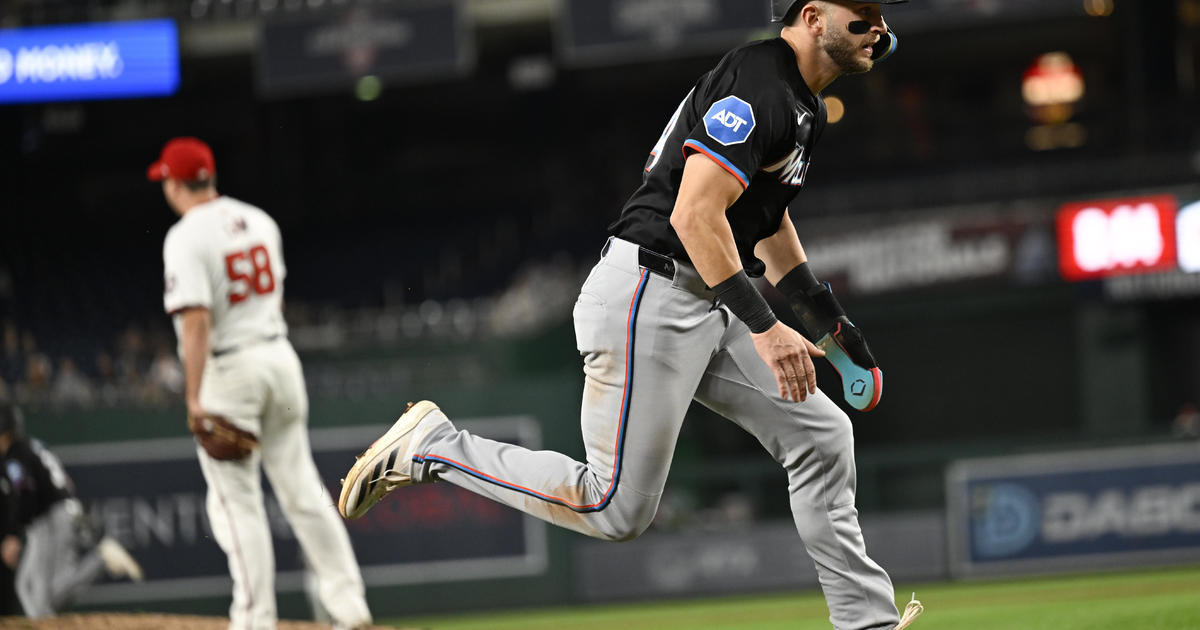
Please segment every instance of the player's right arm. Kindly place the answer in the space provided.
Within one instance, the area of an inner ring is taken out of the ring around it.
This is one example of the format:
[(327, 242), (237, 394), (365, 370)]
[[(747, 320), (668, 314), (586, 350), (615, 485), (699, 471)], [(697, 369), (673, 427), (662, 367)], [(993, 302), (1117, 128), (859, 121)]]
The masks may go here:
[(816, 374), (811, 357), (825, 354), (793, 329), (776, 319), (765, 301), (745, 276), (730, 226), (725, 213), (745, 190), (736, 177), (707, 156), (695, 152), (687, 159), (675, 205), (670, 221), (702, 279), (724, 297), (724, 302), (750, 327), (752, 339), (759, 356), (772, 370), (777, 380), (780, 396), (798, 402), (805, 400), (808, 394), (816, 392)]
[(757, 353), (775, 374), (781, 396), (799, 402), (817, 390), (811, 356), (821, 356), (821, 351), (807, 342), (802, 336), (776, 319), (768, 304), (745, 274), (726, 212), (745, 190), (756, 172), (793, 148), (797, 121), (792, 97), (775, 74), (775, 66), (756, 57), (744, 56), (730, 60), (729, 66), (703, 80), (691, 97), (696, 118), (689, 116), (672, 118), (672, 126), (686, 119), (690, 125), (680, 143), (686, 159), (670, 221), (691, 260), (708, 286), (713, 287), (718, 299), (749, 327)]
[[(0, 481), (5, 487), (0, 493), (0, 534), (3, 538), (0, 542), (0, 560), (11, 569), (15, 569), (19, 559), (22, 544), (21, 537), (23, 528), (18, 517), (20, 508), (16, 490), (12, 488), (11, 481), (0, 476)], [(0, 463), (4, 463), (1, 458)]]
[(212, 283), (204, 265), (200, 236), (193, 231), (187, 231), (188, 226), (177, 225), (168, 234), (164, 242), (164, 309), (176, 319), (185, 378), (185, 400), (190, 417), (204, 414), (199, 402), (199, 393), (204, 369), (210, 349), (211, 315), (209, 307), (213, 301)]
[(189, 417), (200, 417), (206, 415), (199, 401), (199, 394), (205, 366), (210, 349), (209, 342), (211, 327), (211, 316), (209, 309), (201, 307), (189, 307), (176, 314), (180, 320), (182, 359), (185, 376), (185, 399)]
[(711, 159), (699, 153), (693, 153), (686, 161), (679, 190), (670, 221), (688, 253), (690, 259), (708, 286), (713, 287), (742, 270), (731, 227), (724, 213), (741, 195), (744, 190), (740, 182)]
[(15, 535), (10, 534), (5, 536), (0, 544), (0, 555), (5, 565), (11, 569), (16, 569), (19, 560), (22, 546), (20, 538)]

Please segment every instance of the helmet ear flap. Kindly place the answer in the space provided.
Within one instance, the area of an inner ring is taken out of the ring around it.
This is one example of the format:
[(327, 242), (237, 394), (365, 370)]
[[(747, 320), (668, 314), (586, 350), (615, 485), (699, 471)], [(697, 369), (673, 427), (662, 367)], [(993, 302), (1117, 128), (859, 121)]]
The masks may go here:
[(893, 54), (896, 50), (898, 46), (898, 37), (888, 29), (882, 36), (878, 43), (875, 44), (871, 59), (877, 62), (882, 61)]

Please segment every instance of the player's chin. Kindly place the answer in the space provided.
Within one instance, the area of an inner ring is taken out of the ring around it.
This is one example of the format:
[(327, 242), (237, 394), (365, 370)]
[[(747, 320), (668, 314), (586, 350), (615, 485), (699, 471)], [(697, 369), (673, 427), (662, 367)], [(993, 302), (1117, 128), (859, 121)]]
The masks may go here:
[(842, 68), (843, 73), (848, 75), (866, 73), (873, 69), (876, 62), (869, 57), (863, 58), (859, 57), (853, 59), (846, 63), (842, 64)]

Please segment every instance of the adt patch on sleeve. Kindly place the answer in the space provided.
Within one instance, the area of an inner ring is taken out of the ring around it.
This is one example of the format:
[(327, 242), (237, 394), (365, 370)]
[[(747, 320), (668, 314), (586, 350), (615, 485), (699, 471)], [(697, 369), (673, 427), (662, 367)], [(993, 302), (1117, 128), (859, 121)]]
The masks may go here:
[(725, 146), (742, 143), (746, 141), (755, 126), (754, 114), (749, 103), (735, 96), (730, 95), (714, 103), (705, 115), (704, 122), (708, 135), (721, 144)]

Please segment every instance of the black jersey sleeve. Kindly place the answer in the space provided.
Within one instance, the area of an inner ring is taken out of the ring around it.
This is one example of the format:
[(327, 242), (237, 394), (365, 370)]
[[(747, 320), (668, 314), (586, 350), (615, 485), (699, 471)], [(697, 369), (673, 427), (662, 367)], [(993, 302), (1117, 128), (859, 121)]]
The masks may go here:
[(21, 438), (14, 442), (6, 455), (5, 472), (11, 484), (11, 489), (15, 495), (16, 517), (22, 528), (26, 527), (35, 519), (46, 513), (53, 504), (69, 495), (66, 491), (56, 480), (56, 471), (51, 470), (38, 451), (44, 448), (28, 438)]
[(722, 72), (714, 72), (695, 96), (694, 106), (698, 115), (697, 122), (685, 138), (682, 148), (684, 154), (703, 153), (737, 178), (743, 187), (748, 187), (751, 180), (762, 167), (777, 160), (791, 149), (794, 140), (796, 119), (795, 107), (787, 85), (768, 67), (752, 63), (754, 59), (745, 59), (738, 63), (733, 63)]
[(0, 473), (0, 537), (11, 535), (18, 536), (23, 535), (23, 527), (19, 520), (20, 506), (17, 500), (17, 496), (8, 477), (7, 471), (3, 469)]

